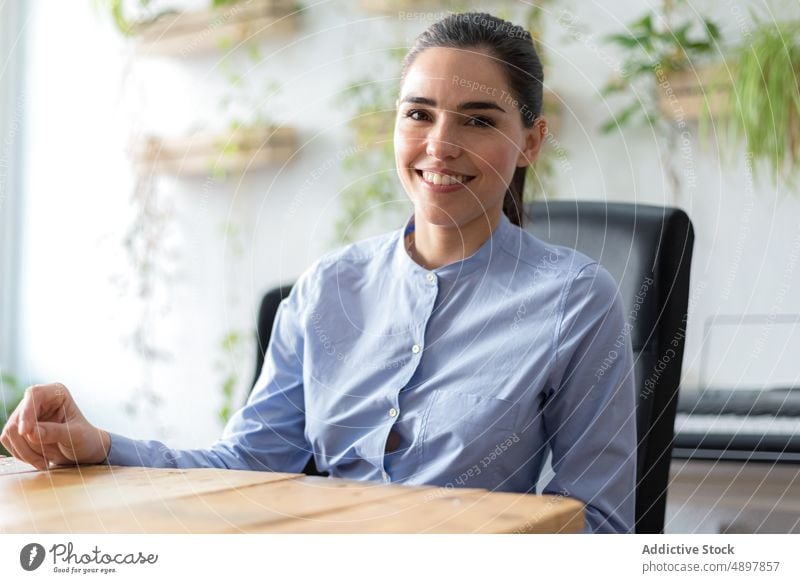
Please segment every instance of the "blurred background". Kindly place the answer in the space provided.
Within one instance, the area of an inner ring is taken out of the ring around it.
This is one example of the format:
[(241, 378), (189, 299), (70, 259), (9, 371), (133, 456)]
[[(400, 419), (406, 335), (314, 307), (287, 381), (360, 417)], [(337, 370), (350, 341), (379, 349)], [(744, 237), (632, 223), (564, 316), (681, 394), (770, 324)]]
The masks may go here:
[[(800, 4), (797, 0), (751, 1), (471, 1), (379, 0), (318, 1), (0, 0), (0, 367), (4, 416), (13, 409), (25, 385), (58, 380), (68, 386), (92, 423), (132, 437), (161, 439), (178, 448), (206, 447), (218, 436), (229, 414), (243, 403), (254, 379), (256, 310), (264, 291), (299, 276), (319, 255), (357, 239), (400, 227), (411, 211), (395, 172), (391, 141), (401, 59), (417, 34), (450, 11), (483, 10), (525, 26), (532, 34), (545, 64), (545, 113), (551, 128), (541, 160), (530, 170), (526, 196), (531, 200), (603, 200), (675, 206), (688, 212), (696, 230), (682, 388), (760, 389), (798, 385), (800, 345), (798, 263), (800, 256), (800, 93)], [(672, 506), (673, 530), (719, 529), (721, 522), (693, 522), (685, 505)], [(788, 532), (799, 525), (800, 499), (789, 496), (789, 513), (774, 530)], [(797, 494), (795, 465), (782, 474), (790, 492)], [(701, 468), (684, 490), (710, 474)]]

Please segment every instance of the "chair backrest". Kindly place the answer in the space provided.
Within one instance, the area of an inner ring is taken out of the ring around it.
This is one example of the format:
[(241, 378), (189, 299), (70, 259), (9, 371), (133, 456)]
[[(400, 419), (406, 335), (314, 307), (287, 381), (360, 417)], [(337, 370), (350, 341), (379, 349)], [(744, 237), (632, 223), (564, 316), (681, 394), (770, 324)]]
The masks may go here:
[(636, 494), (636, 533), (663, 533), (678, 390), (681, 376), (689, 292), (689, 281), (694, 235), (690, 219), (683, 210), (648, 205), (579, 201), (552, 202), (536, 202), (526, 207), (527, 230), (544, 241), (576, 249), (602, 264), (617, 281), (627, 310), (635, 361), (635, 381), (637, 389), (638, 471)]
[(287, 284), (269, 290), (263, 297), (260, 305), (257, 325), (256, 360), (256, 367), (251, 389), (255, 386), (263, 367), (264, 357), (271, 335), (276, 314), (281, 301), (288, 296), (292, 288), (292, 284)]
[[(618, 203), (558, 201), (533, 203), (525, 209), (529, 220), (525, 228), (542, 240), (576, 249), (601, 263), (618, 282), (628, 312), (635, 362), (635, 380), (638, 393), (637, 413), (638, 445), (637, 457), (638, 475), (636, 494), (636, 533), (663, 533), (678, 388), (680, 383), (688, 301), (689, 276), (694, 236), (691, 221), (680, 209)], [(263, 298), (259, 312), (257, 354), (254, 385), (260, 373), (278, 305), (290, 293), (291, 285), (284, 285), (268, 292)], [(318, 474), (312, 457), (304, 472)]]

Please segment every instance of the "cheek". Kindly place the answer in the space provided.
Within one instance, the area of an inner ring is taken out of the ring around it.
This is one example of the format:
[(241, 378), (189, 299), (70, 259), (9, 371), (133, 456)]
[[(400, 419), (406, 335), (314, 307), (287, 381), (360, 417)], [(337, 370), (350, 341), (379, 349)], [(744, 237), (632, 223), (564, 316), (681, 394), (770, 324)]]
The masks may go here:
[(398, 162), (408, 162), (409, 148), (409, 141), (402, 131), (396, 130), (394, 136), (394, 144), (395, 156)]
[(413, 165), (418, 156), (415, 150), (414, 145), (402, 131), (395, 130), (393, 142), (394, 148), (394, 155), (396, 167), (396, 173), (408, 196), (414, 201), (413, 191), (414, 192), (413, 178), (409, 173), (409, 167)]
[(503, 143), (497, 143), (492, 147), (482, 148), (482, 151), (478, 152), (476, 158), (482, 173), (487, 183), (495, 184), (499, 184), (510, 181), (513, 175), (517, 156), (516, 151), (511, 144), (504, 140)]

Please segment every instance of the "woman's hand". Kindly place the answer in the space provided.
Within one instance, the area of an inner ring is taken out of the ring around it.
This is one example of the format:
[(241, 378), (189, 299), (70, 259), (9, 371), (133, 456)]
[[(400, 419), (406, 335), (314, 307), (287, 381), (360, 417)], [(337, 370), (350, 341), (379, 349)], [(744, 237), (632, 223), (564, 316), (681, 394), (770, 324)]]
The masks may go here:
[(66, 387), (59, 383), (32, 386), (28, 388), (22, 401), (9, 418), (0, 438), (4, 447), (17, 458), (32, 465), (41, 470), (49, 469), (51, 463), (58, 465), (91, 464), (103, 462), (107, 457), (111, 442), (108, 433), (90, 424), (83, 415)]

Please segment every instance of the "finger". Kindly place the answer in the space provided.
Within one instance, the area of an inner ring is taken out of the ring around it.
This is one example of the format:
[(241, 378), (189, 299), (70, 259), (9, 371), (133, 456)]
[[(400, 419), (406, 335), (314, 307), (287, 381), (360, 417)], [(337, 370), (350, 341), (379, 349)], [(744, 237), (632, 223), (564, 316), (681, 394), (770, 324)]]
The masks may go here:
[(12, 443), (21, 457), (22, 460), (32, 465), (38, 469), (43, 470), (47, 469), (49, 465), (47, 459), (42, 455), (33, 450), (30, 446), (23, 438)]
[(15, 457), (35, 467), (40, 470), (45, 470), (48, 466), (47, 462), (44, 457), (32, 450), (30, 446), (26, 443), (25, 439), (19, 436), (14, 436), (9, 439), (9, 451), (12, 452)]
[[(41, 454), (50, 461), (59, 464), (68, 464), (72, 465), (76, 463), (75, 446), (77, 436), (73, 427), (66, 423), (38, 422), (29, 435), (28, 445), (36, 452)], [(71, 452), (72, 457), (68, 457)]]
[(7, 419), (5, 425), (2, 430), (1, 436), (7, 437), (12, 431), (17, 434), (18, 430), (18, 422), (20, 406), (18, 406), (11, 414)]
[(43, 385), (34, 385), (26, 389), (23, 401), (18, 408), (19, 412), (19, 428), (21, 436), (29, 433), (37, 420), (49, 420), (53, 417), (58, 418), (68, 395), (68, 391), (64, 385), (59, 383), (52, 383)]
[(73, 432), (68, 423), (38, 422), (33, 425), (27, 437), (31, 444), (46, 445), (61, 444), (71, 449), (73, 445)]
[(42, 446), (33, 442), (33, 441), (28, 438), (22, 437), (22, 439), (27, 446), (31, 448), (32, 451), (38, 455), (42, 456)]
[(7, 449), (9, 453), (15, 457), (19, 457), (16, 454), (16, 450), (13, 445), (12, 437), (18, 437), (18, 431), (15, 423), (10, 418), (8, 423), (5, 426), (0, 436), (0, 443)]
[(50, 462), (59, 465), (74, 465), (76, 464), (75, 460), (65, 455), (61, 450), (58, 445), (47, 445), (42, 448), (44, 457)]
[(4, 429), (0, 436), (0, 444), (10, 453), (8, 454), (14, 455), (11, 445), (10, 440), (5, 430)]

